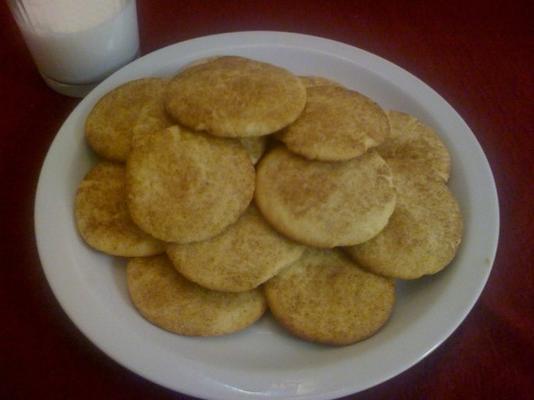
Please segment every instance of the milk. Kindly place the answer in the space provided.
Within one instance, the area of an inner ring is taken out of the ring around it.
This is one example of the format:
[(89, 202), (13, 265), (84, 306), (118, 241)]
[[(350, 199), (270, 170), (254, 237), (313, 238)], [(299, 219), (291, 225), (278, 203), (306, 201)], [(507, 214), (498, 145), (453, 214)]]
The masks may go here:
[(46, 78), (65, 84), (88, 84), (100, 81), (118, 68), (136, 57), (139, 47), (136, 4), (134, 0), (20, 0), (11, 7), (20, 9), (13, 12), (40, 73)]

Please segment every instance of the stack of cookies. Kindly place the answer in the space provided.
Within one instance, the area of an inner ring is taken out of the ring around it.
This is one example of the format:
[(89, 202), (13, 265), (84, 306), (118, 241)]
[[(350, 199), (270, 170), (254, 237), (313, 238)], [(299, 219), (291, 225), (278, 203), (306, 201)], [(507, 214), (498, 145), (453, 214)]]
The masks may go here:
[(445, 145), (432, 129), (408, 114), (384, 110), (370, 98), (323, 77), (299, 77), (280, 67), (236, 56), (222, 56), (199, 61), (180, 71), (172, 79), (148, 78), (128, 82), (103, 96), (85, 121), (87, 142), (102, 159), (84, 178), (75, 197), (75, 215), (78, 229), (86, 244), (107, 254), (129, 258), (127, 269), (128, 290), (134, 306), (149, 322), (180, 335), (205, 336), (228, 334), (249, 327), (269, 308), (275, 320), (295, 335), (309, 341), (337, 345), (351, 344), (373, 335), (387, 322), (395, 302), (395, 279), (413, 279), (442, 270), (454, 258), (462, 236), (462, 217), (457, 203), (447, 186), (451, 161)]

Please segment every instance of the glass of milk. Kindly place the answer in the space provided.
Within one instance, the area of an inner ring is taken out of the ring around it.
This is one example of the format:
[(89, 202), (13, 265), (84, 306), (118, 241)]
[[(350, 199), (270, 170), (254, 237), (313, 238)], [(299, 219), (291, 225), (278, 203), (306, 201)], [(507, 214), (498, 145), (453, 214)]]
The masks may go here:
[(113, 72), (137, 57), (139, 50), (139, 41), (136, 4), (135, 0), (8, 0), (9, 6), (22, 33), (38, 69), (48, 86), (60, 93), (76, 97), (83, 97), (98, 83)]

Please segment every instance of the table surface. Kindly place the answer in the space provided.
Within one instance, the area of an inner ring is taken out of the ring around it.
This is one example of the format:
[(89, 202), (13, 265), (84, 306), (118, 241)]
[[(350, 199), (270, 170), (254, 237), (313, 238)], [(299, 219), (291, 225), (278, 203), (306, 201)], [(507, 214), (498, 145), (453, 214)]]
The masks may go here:
[[(224, 32), (250, 30), (292, 31), (326, 37), (359, 47), (392, 61), (419, 77), (441, 94), (462, 116), (474, 132), (485, 151), (495, 175), (501, 207), (501, 227), (499, 248), (491, 276), (483, 293), (471, 313), (449, 339), (423, 361), (391, 380), (354, 396), (360, 399), (405, 399), (526, 398), (534, 394), (534, 339), (533, 301), (534, 295), (532, 205), (534, 201), (534, 140), (533, 123), (534, 7), (529, 1), (395, 1), (276, 1), (224, 2), (206, 1), (138, 0), (142, 54), (189, 38)], [(188, 398), (158, 386), (128, 371), (104, 355), (81, 334), (60, 308), (46, 281), (38, 258), (33, 231), (33, 202), (39, 171), (48, 148), (62, 122), (80, 101), (53, 93), (41, 80), (5, 3), (0, 3), (0, 160), (1, 188), (0, 205), (2, 274), (0, 280), (0, 399), (76, 398), (155, 399)]]

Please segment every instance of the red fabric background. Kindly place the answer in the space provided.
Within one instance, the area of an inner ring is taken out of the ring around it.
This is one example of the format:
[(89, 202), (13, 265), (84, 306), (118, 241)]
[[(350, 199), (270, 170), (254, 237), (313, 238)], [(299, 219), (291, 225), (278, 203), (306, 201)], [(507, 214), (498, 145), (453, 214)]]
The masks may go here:
[[(534, 148), (533, 116), (534, 15), (533, 2), (523, 1), (292, 1), (210, 1), (138, 0), (143, 54), (185, 39), (216, 33), (244, 30), (278, 30), (299, 32), (322, 36), (357, 46), (390, 60), (421, 78), (446, 98), (472, 128), (488, 157), (496, 178), (501, 208), (501, 233), (499, 249), (490, 279), (478, 303), (457, 331), (440, 347), (419, 364), (387, 382), (354, 396), (359, 399), (497, 399), (527, 399), (534, 393), (533, 299), (534, 295), (532, 207), (534, 200), (533, 160)], [(39, 77), (5, 3), (0, 3), (0, 245), (1, 253), (0, 294), (0, 399), (84, 399), (103, 398), (126, 399), (165, 399), (188, 398), (162, 388), (131, 373), (100, 352), (75, 327), (60, 308), (46, 282), (37, 256), (33, 227), (33, 202), (39, 170), (49, 145), (62, 122), (79, 101), (61, 96), (48, 89)]]

